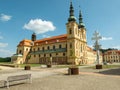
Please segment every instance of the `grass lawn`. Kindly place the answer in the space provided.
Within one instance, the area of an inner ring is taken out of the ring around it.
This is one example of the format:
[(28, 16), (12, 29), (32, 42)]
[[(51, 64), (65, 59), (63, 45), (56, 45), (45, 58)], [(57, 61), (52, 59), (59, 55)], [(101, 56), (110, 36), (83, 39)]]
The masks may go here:
[[(42, 66), (40, 65), (42, 64), (18, 64), (19, 67), (23, 68), (25, 65), (30, 65), (32, 67)], [(0, 64), (4, 64), (9, 66), (10, 65), (18, 65), (17, 64), (13, 64), (10, 62), (0, 62)]]
[(83, 65), (69, 65), (65, 64), (67, 65), (55, 65), (55, 68), (65, 68), (74, 67), (85, 66)]
[(70, 67), (70, 65), (55, 65), (55, 68), (66, 68)]
[(10, 62), (0, 62), (0, 64), (13, 64)]
[[(116, 68), (120, 68), (120, 65), (102, 65), (103, 69), (109, 69)], [(96, 69), (96, 66), (92, 66), (90, 67), (85, 67), (87, 68)]]

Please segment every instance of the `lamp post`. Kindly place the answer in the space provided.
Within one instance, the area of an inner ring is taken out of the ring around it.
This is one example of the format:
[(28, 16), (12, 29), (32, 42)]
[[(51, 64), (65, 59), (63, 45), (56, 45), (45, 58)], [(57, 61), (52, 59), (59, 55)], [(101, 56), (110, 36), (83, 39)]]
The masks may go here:
[(93, 35), (92, 40), (94, 40), (95, 41), (94, 46), (95, 49), (97, 53), (96, 56), (97, 66), (96, 64), (96, 69), (102, 69), (102, 65), (100, 65), (100, 61), (98, 60), (100, 60), (99, 55), (99, 50), (101, 46), (99, 43), (99, 40), (102, 39), (102, 38), (96, 30), (95, 33)]

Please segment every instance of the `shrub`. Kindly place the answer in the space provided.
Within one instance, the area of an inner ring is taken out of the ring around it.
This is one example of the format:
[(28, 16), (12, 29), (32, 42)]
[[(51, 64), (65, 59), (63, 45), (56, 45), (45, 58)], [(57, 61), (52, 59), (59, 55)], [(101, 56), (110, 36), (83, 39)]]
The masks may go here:
[(4, 58), (0, 57), (0, 62), (11, 62), (11, 58), (9, 57)]

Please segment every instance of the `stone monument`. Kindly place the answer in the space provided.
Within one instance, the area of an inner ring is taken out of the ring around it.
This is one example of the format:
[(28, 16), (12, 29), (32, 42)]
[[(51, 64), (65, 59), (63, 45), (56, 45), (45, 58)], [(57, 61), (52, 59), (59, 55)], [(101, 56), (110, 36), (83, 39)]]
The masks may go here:
[(99, 50), (101, 47), (100, 43), (99, 45), (99, 40), (102, 39), (102, 38), (96, 30), (95, 33), (93, 35), (92, 40), (96, 41), (95, 42), (94, 44), (94, 48), (96, 51), (96, 58), (97, 64), (96, 65), (96, 69), (102, 69), (102, 65), (101, 65), (99, 60), (100, 60)]

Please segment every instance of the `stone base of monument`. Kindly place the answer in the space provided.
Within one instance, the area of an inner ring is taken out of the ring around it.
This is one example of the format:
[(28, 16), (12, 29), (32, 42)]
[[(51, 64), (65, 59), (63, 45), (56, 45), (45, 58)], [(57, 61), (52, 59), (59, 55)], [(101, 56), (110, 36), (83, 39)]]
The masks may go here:
[(97, 66), (96, 64), (96, 69), (102, 69), (102, 65), (98, 64)]
[(53, 66), (51, 64), (47, 64), (47, 68), (51, 68)]
[(77, 67), (72, 67), (68, 69), (68, 75), (79, 75), (79, 68)]
[(31, 70), (31, 66), (27, 65), (24, 67), (24, 70)]

